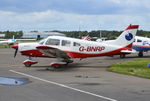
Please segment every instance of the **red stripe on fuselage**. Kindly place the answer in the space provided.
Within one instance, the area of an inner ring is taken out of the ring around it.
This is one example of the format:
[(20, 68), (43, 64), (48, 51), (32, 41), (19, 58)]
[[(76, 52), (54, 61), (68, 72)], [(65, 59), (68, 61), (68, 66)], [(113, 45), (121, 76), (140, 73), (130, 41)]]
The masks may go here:
[[(73, 58), (83, 58), (92, 57), (105, 56), (116, 55), (125, 54), (120, 51), (124, 49), (119, 49), (117, 50), (111, 51), (106, 53), (94, 54), (90, 54), (82, 53), (74, 52), (66, 51), (64, 52), (68, 53), (69, 56)], [(125, 49), (128, 50), (130, 49)]]
[(69, 56), (73, 58), (82, 58), (93, 57), (104, 56), (117, 55), (125, 54), (126, 53), (122, 53), (121, 50), (133, 50), (131, 48), (132, 44), (133, 43), (130, 44), (127, 46), (123, 48), (122, 48), (112, 51), (104, 53), (92, 54), (82, 53), (76, 52), (66, 51), (64, 52), (68, 53)]

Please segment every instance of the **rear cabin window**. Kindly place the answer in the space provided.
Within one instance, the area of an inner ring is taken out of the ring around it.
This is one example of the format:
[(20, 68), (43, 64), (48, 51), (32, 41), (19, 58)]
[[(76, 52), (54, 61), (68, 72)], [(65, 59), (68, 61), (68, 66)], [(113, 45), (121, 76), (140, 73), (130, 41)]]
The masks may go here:
[(74, 41), (73, 46), (81, 46), (80, 43), (75, 42)]
[(142, 42), (142, 40), (138, 39), (137, 38), (137, 42)]
[(62, 40), (62, 46), (71, 46), (71, 41), (66, 40)]
[(56, 39), (48, 39), (46, 43), (46, 45), (56, 45), (56, 46), (60, 45), (60, 40)]

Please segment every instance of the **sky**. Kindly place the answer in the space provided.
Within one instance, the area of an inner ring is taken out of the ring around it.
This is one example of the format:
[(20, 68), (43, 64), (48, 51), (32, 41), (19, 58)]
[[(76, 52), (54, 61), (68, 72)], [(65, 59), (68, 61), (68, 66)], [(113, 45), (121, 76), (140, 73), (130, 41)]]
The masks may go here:
[(136, 24), (141, 25), (139, 29), (146, 30), (150, 31), (150, 0), (0, 0), (0, 31), (11, 30), (16, 31), (20, 30), (27, 31), (31, 31), (35, 30), (42, 31), (59, 30), (66, 31), (76, 31), (80, 30), (84, 31), (101, 30), (122, 30), (126, 28), (129, 24)]

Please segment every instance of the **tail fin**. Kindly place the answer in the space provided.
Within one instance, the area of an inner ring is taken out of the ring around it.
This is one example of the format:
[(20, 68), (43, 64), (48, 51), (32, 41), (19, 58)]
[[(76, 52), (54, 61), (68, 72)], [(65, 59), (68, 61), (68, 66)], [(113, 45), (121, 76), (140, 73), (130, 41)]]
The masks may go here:
[(13, 38), (11, 40), (13, 43), (16, 42), (15, 37), (13, 34)]
[(136, 32), (137, 34), (137, 30), (139, 26), (140, 25), (129, 25), (121, 34), (114, 42), (116, 45), (121, 46), (129, 46), (130, 47), (133, 42), (135, 38)]
[(14, 36), (14, 34), (12, 39), (14, 40), (15, 39)]

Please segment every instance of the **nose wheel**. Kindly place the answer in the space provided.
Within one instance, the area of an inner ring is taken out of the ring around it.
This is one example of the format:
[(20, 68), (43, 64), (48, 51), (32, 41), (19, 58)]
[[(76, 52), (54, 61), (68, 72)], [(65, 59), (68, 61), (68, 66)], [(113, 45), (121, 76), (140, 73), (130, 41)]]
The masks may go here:
[(138, 56), (141, 57), (143, 57), (143, 52), (139, 52)]
[(27, 67), (31, 67), (32, 64), (24, 64), (26, 68)]
[(24, 67), (30, 67), (34, 64), (37, 64), (39, 62), (31, 60), (28, 59), (26, 60), (22, 63), (26, 66)]

